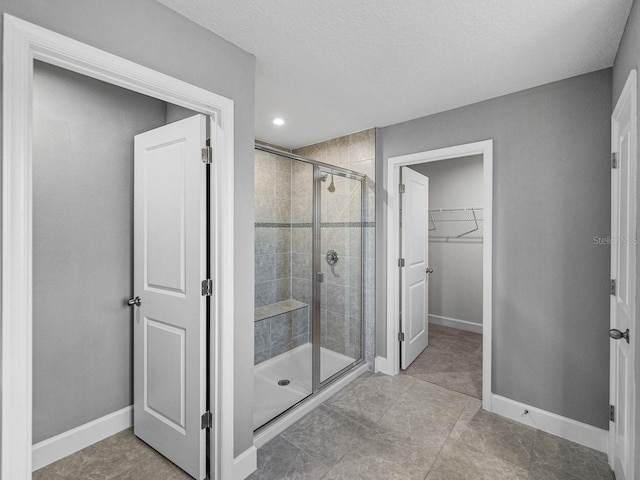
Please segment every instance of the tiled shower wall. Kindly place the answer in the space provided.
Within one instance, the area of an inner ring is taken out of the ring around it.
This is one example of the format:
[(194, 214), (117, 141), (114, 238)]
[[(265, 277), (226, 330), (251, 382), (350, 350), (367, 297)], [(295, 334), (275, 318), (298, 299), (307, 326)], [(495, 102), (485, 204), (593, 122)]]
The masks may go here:
[(255, 307), (257, 308), (291, 298), (291, 230), (289, 226), (291, 222), (291, 160), (255, 150), (255, 220), (256, 224), (255, 235), (256, 240), (255, 263)]
[[(292, 298), (312, 306), (312, 225), (313, 199), (312, 195), (313, 189), (313, 165), (298, 161), (292, 161), (292, 226), (291, 230), (292, 240), (291, 250), (292, 274)], [(309, 307), (309, 315), (312, 315), (312, 307)]]
[[(360, 181), (337, 176), (328, 175), (326, 181), (320, 185), (321, 209), (321, 249), (319, 253), (324, 280), (321, 286), (321, 346), (356, 359), (360, 358), (362, 350), (361, 340), (362, 322), (362, 268), (363, 264), (362, 249), (363, 230), (362, 225), (362, 185)], [(335, 250), (339, 257), (338, 263), (332, 267), (327, 264), (325, 254), (330, 250)], [(334, 192), (327, 190), (333, 181)]]
[[(292, 256), (292, 252), (297, 251), (298, 247), (292, 247), (292, 205), (294, 201), (292, 194), (292, 160), (256, 150), (255, 159), (255, 307), (259, 308), (296, 297), (292, 295), (292, 273), (297, 272), (298, 259)], [(260, 363), (309, 341), (309, 306), (293, 312), (289, 312), (255, 321), (254, 364)], [(309, 304), (304, 298), (300, 300)]]
[[(357, 224), (350, 228), (327, 226), (333, 222), (343, 223), (347, 221), (357, 223), (360, 219), (355, 209), (360, 207), (353, 190), (357, 182), (335, 177), (336, 192), (327, 194), (328, 181), (321, 186), (322, 204), (321, 220), (323, 224), (323, 238), (330, 239), (329, 243), (336, 242), (343, 251), (341, 256), (344, 261), (337, 264), (332, 271), (327, 268), (321, 296), (321, 321), (325, 327), (322, 333), (322, 345), (348, 355), (355, 355), (360, 336), (358, 319), (360, 277), (357, 267), (360, 261), (364, 261), (364, 299), (365, 359), (372, 367), (374, 362), (375, 336), (375, 311), (374, 307), (375, 285), (375, 130), (371, 129), (293, 150), (295, 154), (325, 163), (350, 169), (366, 175), (365, 188), (365, 200), (364, 252), (359, 252), (358, 231)], [(323, 241), (322, 249), (330, 245)]]

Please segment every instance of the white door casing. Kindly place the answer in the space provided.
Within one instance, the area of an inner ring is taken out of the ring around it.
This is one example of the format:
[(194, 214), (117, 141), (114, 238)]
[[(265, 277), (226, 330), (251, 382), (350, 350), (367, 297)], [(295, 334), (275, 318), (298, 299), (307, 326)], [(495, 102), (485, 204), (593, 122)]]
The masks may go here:
[(635, 349), (637, 330), (635, 323), (636, 307), (636, 244), (637, 238), (636, 221), (637, 143), (637, 73), (634, 69), (630, 74), (612, 116), (612, 155), (617, 165), (612, 168), (611, 219), (611, 278), (615, 283), (615, 292), (612, 292), (610, 307), (611, 311), (610, 324), (611, 331), (628, 332), (629, 340), (622, 338), (610, 340), (610, 402), (614, 409), (614, 421), (610, 422), (610, 462), (618, 480), (634, 480), (634, 435), (636, 407), (635, 382)]
[(216, 287), (211, 304), (211, 340), (215, 354), (210, 357), (210, 395), (214, 418), (209, 453), (212, 479), (244, 477), (256, 468), (256, 449), (252, 446), (236, 457), (234, 451), (235, 430), (234, 425), (234, 322), (222, 322), (223, 318), (234, 318), (235, 233), (234, 224), (234, 104), (232, 100), (5, 13), (3, 17), (3, 98), (12, 100), (3, 102), (2, 249), (2, 430), (0, 478), (30, 480), (32, 469), (32, 398), (32, 321), (31, 302), (32, 298), (31, 189), (31, 141), (33, 134), (33, 115), (31, 104), (33, 93), (33, 62), (38, 60), (207, 115), (213, 119), (214, 135), (211, 139), (215, 161), (211, 167), (212, 195), (210, 202), (212, 273)]
[(484, 213), (483, 264), (483, 344), (482, 405), (485, 410), (492, 411), (492, 333), (493, 239), (493, 139), (391, 157), (387, 159), (386, 175), (383, 176), (383, 188), (386, 193), (386, 225), (385, 230), (386, 240), (383, 245), (386, 249), (386, 278), (387, 282), (386, 297), (386, 358), (376, 357), (376, 369), (389, 375), (397, 375), (400, 370), (400, 342), (398, 342), (399, 323), (398, 318), (400, 302), (400, 270), (397, 266), (398, 256), (400, 251), (399, 220), (400, 214), (398, 185), (400, 181), (400, 167), (473, 155), (483, 155), (483, 202)]
[(206, 168), (201, 159), (201, 149), (206, 145), (206, 118), (203, 114), (188, 118), (135, 136), (134, 177), (134, 296), (141, 296), (141, 305), (134, 308), (134, 431), (137, 436), (198, 480), (204, 479), (206, 474), (206, 431), (201, 428), (201, 418), (206, 406), (206, 298), (201, 293), (201, 282), (206, 276)]
[(404, 336), (404, 340), (401, 344), (401, 368), (406, 369), (428, 345), (428, 242), (429, 232), (428, 225), (429, 203), (429, 178), (407, 167), (401, 167), (401, 181), (404, 186), (404, 192), (401, 197), (401, 254), (405, 264), (401, 269), (401, 326)]

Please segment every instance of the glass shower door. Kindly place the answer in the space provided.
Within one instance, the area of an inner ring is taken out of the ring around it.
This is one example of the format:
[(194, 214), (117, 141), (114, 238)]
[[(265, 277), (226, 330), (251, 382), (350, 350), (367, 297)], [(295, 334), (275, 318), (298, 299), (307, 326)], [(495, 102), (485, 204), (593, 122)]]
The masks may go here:
[(319, 348), (315, 351), (320, 370), (316, 372), (320, 385), (360, 360), (363, 355), (362, 333), (363, 275), (363, 241), (363, 189), (362, 180), (356, 177), (350, 178), (343, 173), (323, 167), (318, 167), (318, 174), (316, 184), (318, 204), (316, 208), (316, 244), (319, 248), (315, 251), (317, 270), (317, 281), (316, 290), (319, 301), (316, 305), (316, 310), (319, 320)]
[(254, 332), (254, 431), (299, 403), (313, 393), (313, 354), (311, 322), (313, 312), (312, 241), (313, 236), (312, 225), (314, 168), (312, 164), (256, 149), (255, 166), (255, 305)]

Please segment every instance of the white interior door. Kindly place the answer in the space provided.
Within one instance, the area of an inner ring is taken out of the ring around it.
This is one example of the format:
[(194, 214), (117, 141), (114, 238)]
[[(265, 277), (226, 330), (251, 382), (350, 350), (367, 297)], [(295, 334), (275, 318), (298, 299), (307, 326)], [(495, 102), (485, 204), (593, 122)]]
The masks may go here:
[(401, 202), (401, 248), (404, 265), (401, 269), (401, 330), (404, 336), (401, 346), (401, 368), (406, 369), (428, 345), (428, 237), (429, 185), (427, 177), (407, 167), (401, 167), (401, 181), (404, 186)]
[(616, 283), (611, 298), (611, 325), (610, 400), (614, 410), (610, 429), (612, 456), (611, 462), (618, 480), (631, 480), (638, 477), (633, 474), (634, 462), (635, 394), (635, 317), (636, 285), (635, 256), (636, 246), (632, 240), (636, 238), (636, 211), (637, 131), (636, 127), (637, 85), (635, 71), (631, 74), (612, 117), (612, 150), (614, 158), (612, 173), (612, 186), (611, 277)]
[(206, 304), (201, 292), (201, 283), (206, 273), (206, 168), (200, 157), (206, 141), (206, 117), (200, 114), (135, 136), (134, 207), (134, 294), (142, 299), (134, 314), (134, 430), (136, 435), (190, 475), (200, 480), (206, 477), (206, 431), (201, 428), (201, 416), (205, 412), (206, 390)]

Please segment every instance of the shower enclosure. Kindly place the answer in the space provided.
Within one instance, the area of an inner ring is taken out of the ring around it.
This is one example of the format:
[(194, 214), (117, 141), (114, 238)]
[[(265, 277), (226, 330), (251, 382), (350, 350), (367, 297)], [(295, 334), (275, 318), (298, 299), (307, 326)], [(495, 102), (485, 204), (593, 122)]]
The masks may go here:
[(363, 336), (363, 233), (365, 205), (364, 175), (347, 169), (326, 164), (256, 144), (256, 190), (255, 213), (256, 263), (254, 393), (254, 429), (258, 429), (362, 363), (364, 347)]

